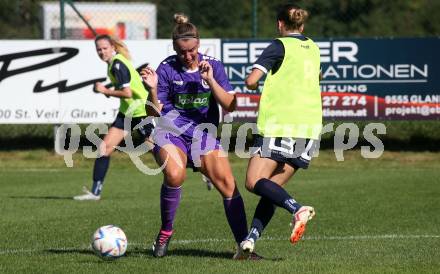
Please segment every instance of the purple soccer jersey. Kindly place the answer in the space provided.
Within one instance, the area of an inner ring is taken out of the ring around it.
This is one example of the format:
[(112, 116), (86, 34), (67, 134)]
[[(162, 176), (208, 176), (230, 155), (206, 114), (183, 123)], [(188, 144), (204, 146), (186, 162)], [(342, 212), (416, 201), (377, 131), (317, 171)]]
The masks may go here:
[[(219, 111), (216, 100), (211, 93), (209, 86), (202, 78), (198, 70), (191, 71), (185, 68), (178, 59), (176, 55), (173, 55), (164, 60), (159, 66), (157, 70), (158, 78), (158, 100), (163, 104), (162, 115), (165, 115), (172, 110), (179, 111), (179, 117), (174, 120), (175, 125), (180, 128), (191, 123), (195, 126), (201, 123), (211, 123), (218, 127), (219, 119)], [(217, 59), (198, 53), (199, 62), (205, 60), (211, 64), (214, 77), (220, 86), (227, 92), (232, 91), (232, 87), (229, 82), (222, 63)]]
[[(178, 147), (187, 154), (190, 166), (200, 167), (200, 157), (210, 151), (215, 150), (220, 148), (220, 142), (215, 138), (216, 129), (210, 133), (197, 127), (198, 125), (209, 123), (216, 127), (219, 125), (219, 109), (216, 101), (207, 83), (201, 77), (199, 70), (190, 71), (182, 65), (177, 56), (173, 55), (164, 60), (159, 66), (157, 70), (158, 78), (158, 99), (163, 106), (160, 118), (156, 127), (154, 138), (156, 145), (154, 151), (158, 152), (160, 148), (167, 144), (172, 144)], [(204, 60), (209, 62), (213, 70), (213, 75), (218, 84), (227, 92), (232, 91), (232, 87), (229, 82), (222, 64), (218, 59), (198, 53), (199, 62)]]

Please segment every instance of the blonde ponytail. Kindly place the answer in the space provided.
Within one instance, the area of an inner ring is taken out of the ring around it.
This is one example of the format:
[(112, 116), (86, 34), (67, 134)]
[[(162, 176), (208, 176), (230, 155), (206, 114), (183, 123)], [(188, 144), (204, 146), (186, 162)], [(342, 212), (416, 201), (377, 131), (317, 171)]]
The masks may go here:
[(131, 60), (131, 57), (127, 46), (122, 41), (117, 39), (113, 39), (113, 44), (115, 48), (115, 51), (120, 54), (124, 56), (126, 59)]
[(124, 56), (126, 59), (131, 60), (131, 57), (127, 46), (120, 40), (113, 37), (109, 35), (105, 34), (106, 35), (98, 35), (95, 39), (95, 43), (100, 40), (106, 40), (114, 47), (116, 52)]

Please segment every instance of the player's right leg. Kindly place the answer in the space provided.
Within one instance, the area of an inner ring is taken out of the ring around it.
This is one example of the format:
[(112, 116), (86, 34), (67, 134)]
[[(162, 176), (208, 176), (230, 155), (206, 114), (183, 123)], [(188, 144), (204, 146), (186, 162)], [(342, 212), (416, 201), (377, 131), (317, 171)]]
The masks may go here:
[[(268, 224), (272, 218), (275, 212), (276, 206), (269, 200), (265, 198), (261, 198), (256, 208), (249, 235), (252, 238), (256, 241), (261, 235), (263, 231)], [(276, 168), (271, 175), (269, 179), (270, 180), (283, 187), (293, 175), (296, 170), (289, 165), (282, 163), (278, 163)]]
[[(246, 187), (258, 195), (262, 197), (257, 207), (251, 229), (248, 237), (249, 243), (242, 244), (253, 250), (255, 242), (273, 215), (274, 211), (273, 204), (282, 207), (294, 215), (292, 223), (293, 228), (290, 239), (292, 244), (296, 243), (302, 236), (304, 232), (306, 223), (314, 216), (314, 208), (307, 206), (303, 206), (296, 202), (282, 187), (294, 174), (298, 168), (307, 168), (310, 161), (314, 142), (313, 140), (297, 139), (294, 142), (290, 137), (290, 142), (281, 138), (263, 138), (257, 136), (256, 141), (259, 153), (254, 155), (251, 159), (249, 163), (246, 181)], [(266, 177), (267, 169), (273, 167), (273, 162), (277, 162), (277, 167), (272, 173), (270, 177)], [(282, 146), (287, 144), (295, 145), (291, 150), (286, 149)]]
[[(240, 246), (242, 250), (248, 253), (252, 253), (254, 250), (256, 241), (260, 238), (263, 231), (271, 219), (275, 211), (275, 207), (271, 200), (266, 198), (262, 197), (259, 202), (255, 210), (254, 216), (252, 220), (250, 229), (248, 234), (244, 241), (240, 242)], [(276, 173), (279, 168), (279, 164), (269, 159), (260, 158), (258, 154), (255, 154), (253, 158), (258, 157), (257, 159), (252, 160), (252, 166), (250, 161), (249, 162), (247, 174), (246, 186), (248, 190), (252, 190), (254, 186), (254, 180), (255, 182), (262, 178), (271, 178), (272, 174)]]
[(104, 138), (99, 147), (99, 157), (95, 161), (93, 172), (93, 182), (91, 191), (89, 191), (84, 185), (83, 190), (84, 194), (72, 197), (75, 200), (100, 200), (100, 197), (104, 181), (105, 176), (109, 167), (110, 157), (115, 148), (123, 139), (126, 136), (127, 132), (117, 127), (112, 126), (109, 130), (108, 134)]
[(284, 208), (293, 214), (301, 208), (301, 205), (296, 202), (282, 187), (295, 173), (295, 169), (290, 165), (267, 158), (262, 158), (259, 154), (255, 154), (249, 162), (246, 181), (246, 187), (261, 197), (254, 214), (249, 233), (245, 240), (240, 244), (241, 248), (247, 252), (253, 252), (256, 241), (260, 238), (263, 231), (270, 221), (274, 214), (276, 205)]
[[(152, 248), (153, 256), (158, 257), (162, 257), (166, 256), (168, 248), (173, 232), (173, 224), (176, 212), (180, 202), (181, 196), (181, 187), (186, 175), (186, 167), (187, 157), (184, 151), (184, 147), (179, 146), (175, 144), (166, 144), (160, 148), (156, 146), (155, 151), (156, 160), (159, 165), (163, 167), (163, 172), (164, 176), (163, 183), (161, 187), (160, 200), (161, 220), (162, 222), (161, 227)], [(177, 139), (175, 143), (179, 144)]]
[(233, 259), (242, 260), (249, 258), (249, 254), (245, 254), (241, 249), (240, 244), (245, 238), (247, 234), (247, 224), (244, 203), (236, 185), (229, 162), (223, 151), (219, 148), (211, 151), (208, 153), (202, 156), (201, 163), (201, 172), (211, 179), (213, 184), (222, 196), (223, 198), (223, 204), (227, 220), (237, 245), (237, 252), (234, 254)]

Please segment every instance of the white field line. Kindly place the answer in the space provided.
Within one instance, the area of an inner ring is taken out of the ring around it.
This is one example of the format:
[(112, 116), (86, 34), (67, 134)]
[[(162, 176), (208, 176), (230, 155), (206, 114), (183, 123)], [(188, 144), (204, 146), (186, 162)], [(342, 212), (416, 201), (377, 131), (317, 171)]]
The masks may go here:
[[(364, 240), (370, 240), (391, 239), (389, 240), (398, 239), (425, 239), (440, 238), (440, 235), (407, 235), (389, 234), (384, 235), (365, 235), (343, 236), (325, 236), (303, 237), (302, 241), (303, 240), (308, 241), (330, 241), (334, 240), (341, 241)], [(60, 247), (33, 249), (0, 249), (0, 255), (13, 254), (38, 253), (46, 250), (63, 251), (90, 249), (90, 246), (83, 246), (77, 247)], [(233, 239), (223, 239), (209, 238), (207, 239), (198, 239), (180, 240), (176, 240), (172, 241), (173, 245), (182, 245), (203, 243), (229, 242)], [(288, 241), (288, 238), (274, 237), (266, 237), (259, 240), (260, 241)], [(129, 242), (129, 246), (144, 246), (149, 247), (149, 242), (141, 243), (133, 243)]]
[[(433, 238), (440, 238), (440, 235), (402, 235), (391, 234), (387, 235), (368, 235), (346, 236), (320, 236), (308, 237), (306, 236), (301, 239), (306, 241), (310, 240), (315, 241), (317, 240), (319, 241), (338, 240), (360, 240), (383, 239), (410, 239)], [(231, 239), (198, 239), (194, 240), (176, 240), (172, 242), (174, 243), (183, 245), (188, 244), (199, 243), (222, 242), (231, 241)], [(258, 241), (287, 241), (289, 237), (263, 237)]]

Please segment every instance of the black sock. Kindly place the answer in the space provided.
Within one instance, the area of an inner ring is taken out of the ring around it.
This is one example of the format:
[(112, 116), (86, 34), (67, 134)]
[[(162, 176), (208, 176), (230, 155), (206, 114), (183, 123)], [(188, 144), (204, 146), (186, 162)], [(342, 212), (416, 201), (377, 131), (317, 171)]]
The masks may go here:
[(269, 200), (274, 204), (287, 210), (292, 214), (296, 213), (296, 211), (302, 206), (296, 202), (282, 187), (272, 181), (268, 179), (263, 178), (258, 180), (254, 187), (254, 193)]
[(274, 205), (271, 201), (263, 197), (262, 197), (259, 202), (256, 208), (249, 233), (247, 237), (249, 239), (253, 239), (255, 243), (261, 235), (263, 231), (267, 225), (269, 223), (275, 212), (276, 207)]
[(100, 195), (102, 189), (103, 181), (109, 166), (109, 163), (110, 157), (106, 156), (102, 156), (102, 157), (96, 159), (95, 162), (93, 172), (93, 180), (92, 193), (95, 195)]

